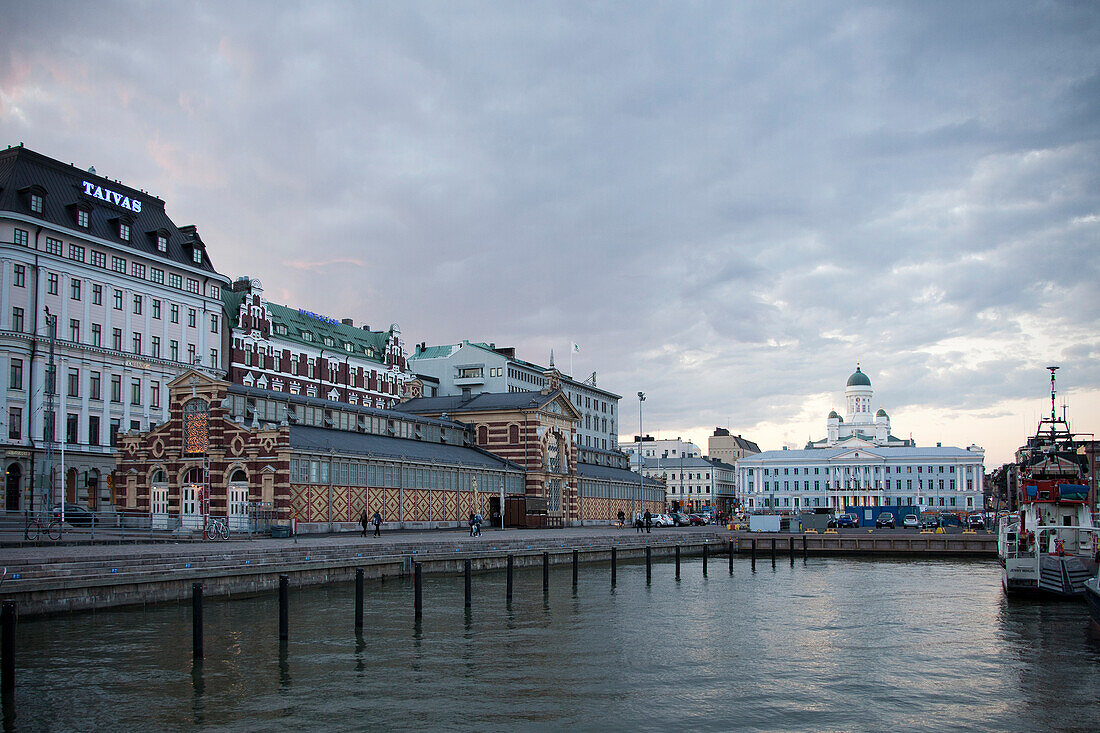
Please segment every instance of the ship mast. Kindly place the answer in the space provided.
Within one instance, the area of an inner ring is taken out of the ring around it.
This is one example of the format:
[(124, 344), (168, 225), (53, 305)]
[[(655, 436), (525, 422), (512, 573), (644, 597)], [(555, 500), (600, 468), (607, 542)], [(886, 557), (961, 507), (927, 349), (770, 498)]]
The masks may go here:
[(1061, 367), (1057, 366), (1048, 366), (1047, 368), (1051, 374), (1051, 418), (1052, 422), (1057, 420), (1055, 404), (1055, 397), (1056, 393), (1055, 388), (1055, 373)]

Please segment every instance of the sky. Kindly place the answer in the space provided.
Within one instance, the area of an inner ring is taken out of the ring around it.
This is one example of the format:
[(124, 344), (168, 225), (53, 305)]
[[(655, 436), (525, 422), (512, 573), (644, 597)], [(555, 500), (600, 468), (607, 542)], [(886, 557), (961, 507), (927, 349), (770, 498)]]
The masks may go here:
[(0, 145), (18, 144), (158, 195), (177, 225), (196, 224), (216, 268), (230, 277), (255, 276), (273, 301), (381, 328), (398, 323), (408, 346), (476, 340), (516, 347), (520, 358), (545, 365), (553, 349), (557, 366), (619, 394), (622, 438), (637, 433), (638, 390), (645, 391), (644, 432), (705, 442), (717, 425), (774, 449), (823, 437), (827, 412), (844, 407), (843, 384), (859, 361), (899, 437), (986, 449), (987, 471), (1008, 460), (1049, 407), (1048, 364), (1059, 364), (1059, 396), (1076, 430), (1100, 432), (1100, 277), (1100, 5), (1088, 2), (637, 2), (57, 3), (0, 1)]

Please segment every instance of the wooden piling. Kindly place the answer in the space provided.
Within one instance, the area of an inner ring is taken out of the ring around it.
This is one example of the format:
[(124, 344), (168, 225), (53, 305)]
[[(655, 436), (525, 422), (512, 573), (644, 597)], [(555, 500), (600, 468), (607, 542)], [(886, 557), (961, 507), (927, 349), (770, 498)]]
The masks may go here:
[(467, 558), (464, 562), (464, 604), (467, 609), (471, 608), (472, 602), (472, 564), (471, 559)]
[(422, 563), (416, 561), (414, 564), (414, 613), (417, 618), (421, 618), (423, 609), (422, 586)]
[(15, 600), (4, 600), (0, 612), (0, 655), (2, 655), (2, 671), (0, 671), (0, 688), (6, 698), (14, 693), (15, 685), (15, 641), (16, 611)]
[(507, 570), (506, 575), (507, 579), (506, 584), (506, 600), (510, 602), (513, 596), (513, 584), (514, 562), (514, 555), (510, 554), (507, 557)]
[(198, 661), (204, 657), (203, 616), (203, 585), (200, 581), (192, 584), (192, 609), (193, 631), (193, 658)]
[(354, 628), (361, 631), (363, 627), (364, 594), (364, 572), (362, 568), (357, 568), (355, 575), (355, 607)]
[(279, 637), (280, 641), (286, 641), (289, 637), (288, 626), (289, 628), (288, 600), (289, 576), (286, 574), (279, 574)]

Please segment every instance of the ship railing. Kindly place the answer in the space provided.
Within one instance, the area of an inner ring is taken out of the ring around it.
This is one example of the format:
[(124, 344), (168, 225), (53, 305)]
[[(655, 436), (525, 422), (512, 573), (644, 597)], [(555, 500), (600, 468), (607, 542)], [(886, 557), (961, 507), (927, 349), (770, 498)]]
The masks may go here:
[[(1034, 540), (1036, 578), (1040, 570), (1041, 556), (1054, 554), (1054, 544), (1057, 539), (1063, 539), (1064, 548), (1063, 553), (1067, 556), (1080, 556), (1085, 555), (1091, 557), (1096, 547), (1097, 537), (1100, 532), (1100, 527), (1090, 527), (1074, 525), (1041, 525), (1036, 528)], [(1072, 532), (1073, 542), (1066, 547), (1066, 532)], [(1081, 541), (1083, 534), (1089, 541), (1083, 545)]]

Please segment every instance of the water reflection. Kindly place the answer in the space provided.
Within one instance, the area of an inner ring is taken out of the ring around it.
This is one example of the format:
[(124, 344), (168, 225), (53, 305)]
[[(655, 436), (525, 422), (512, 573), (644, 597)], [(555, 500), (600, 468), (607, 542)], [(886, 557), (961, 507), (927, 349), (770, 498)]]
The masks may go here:
[[(278, 610), (267, 596), (209, 603), (205, 631), (207, 658), (191, 664), (189, 608), (173, 605), (63, 616), (20, 622), (19, 720), (51, 720), (55, 729), (104, 728), (349, 728), (349, 721), (365, 721), (379, 728), (453, 728), (508, 731), (527, 726), (636, 728), (888, 730), (952, 726), (1002, 730), (1093, 728), (1100, 717), (1100, 645), (1085, 633), (1087, 612), (1082, 604), (1005, 603), (996, 563), (861, 561), (818, 558), (756, 575), (747, 560), (736, 560), (734, 575), (687, 572), (678, 580), (671, 560), (653, 563), (651, 584), (647, 585), (644, 561), (619, 563), (616, 585), (609, 588), (607, 564), (583, 566), (575, 589), (568, 563), (551, 572), (550, 591), (542, 593), (540, 566), (515, 572), (514, 601), (506, 600), (504, 572), (475, 575), (476, 614), (464, 608), (461, 576), (424, 578), (425, 616), (413, 618), (410, 581), (368, 582), (371, 644), (358, 632), (348, 644), (354, 598), (348, 587), (294, 590), (294, 648), (274, 638)], [(14, 727), (5, 705), (5, 729)]]

